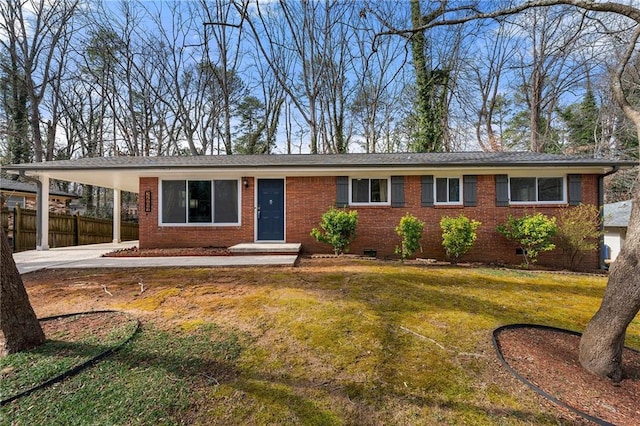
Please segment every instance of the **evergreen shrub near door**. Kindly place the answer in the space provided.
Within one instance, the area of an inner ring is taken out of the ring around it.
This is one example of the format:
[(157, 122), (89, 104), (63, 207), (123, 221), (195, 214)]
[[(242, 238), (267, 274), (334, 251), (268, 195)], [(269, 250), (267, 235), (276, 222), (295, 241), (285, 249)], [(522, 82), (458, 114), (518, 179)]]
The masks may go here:
[(337, 209), (332, 207), (322, 215), (320, 224), (319, 225), (321, 229), (313, 228), (310, 235), (318, 241), (323, 243), (330, 244), (333, 248), (336, 256), (348, 251), (349, 243), (356, 237), (357, 217), (357, 210), (348, 211), (341, 209)]
[(475, 220), (471, 220), (461, 214), (456, 218), (446, 216), (442, 217), (440, 224), (442, 231), (442, 243), (447, 257), (452, 264), (456, 264), (462, 256), (472, 249), (477, 236), (476, 231), (481, 224), (481, 222)]

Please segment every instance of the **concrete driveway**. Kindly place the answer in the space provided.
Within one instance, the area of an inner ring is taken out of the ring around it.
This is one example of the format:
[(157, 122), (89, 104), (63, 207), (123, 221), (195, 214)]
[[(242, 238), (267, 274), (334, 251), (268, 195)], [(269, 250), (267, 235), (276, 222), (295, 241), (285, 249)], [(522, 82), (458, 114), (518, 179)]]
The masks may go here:
[(136, 257), (124, 258), (102, 257), (102, 255), (116, 250), (138, 246), (138, 241), (130, 241), (121, 243), (109, 243), (58, 248), (41, 251), (32, 250), (12, 254), (20, 273), (23, 274), (43, 269), (78, 268), (119, 268), (142, 267), (213, 267), (236, 266), (294, 266), (297, 259), (296, 255), (267, 255), (245, 256), (186, 256), (164, 257)]
[(138, 241), (130, 241), (121, 243), (109, 243), (55, 248), (40, 251), (32, 250), (14, 253), (13, 256), (19, 271), (21, 274), (43, 269), (61, 267), (72, 264), (79, 261), (86, 261), (99, 259), (104, 254), (120, 249), (133, 247), (138, 245)]

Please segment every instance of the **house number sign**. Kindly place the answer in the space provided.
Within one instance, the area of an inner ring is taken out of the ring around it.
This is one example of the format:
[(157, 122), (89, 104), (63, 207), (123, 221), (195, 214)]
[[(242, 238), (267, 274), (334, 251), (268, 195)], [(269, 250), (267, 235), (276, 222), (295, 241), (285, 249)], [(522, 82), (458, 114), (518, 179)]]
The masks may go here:
[(145, 191), (145, 196), (144, 200), (145, 204), (145, 212), (151, 212), (152, 210), (152, 192), (150, 191)]

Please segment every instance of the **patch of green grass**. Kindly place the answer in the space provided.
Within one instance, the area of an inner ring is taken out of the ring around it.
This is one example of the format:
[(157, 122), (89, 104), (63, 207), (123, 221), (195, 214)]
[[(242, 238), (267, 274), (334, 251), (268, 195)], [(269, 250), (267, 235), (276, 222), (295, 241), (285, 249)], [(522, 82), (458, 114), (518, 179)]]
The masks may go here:
[[(109, 324), (110, 329), (104, 330), (98, 338), (95, 329), (85, 329), (71, 338), (64, 332), (47, 336), (47, 341), (42, 345), (32, 350), (13, 354), (0, 358), (0, 399), (3, 400), (28, 390), (73, 368), (108, 350), (116, 347), (121, 344), (133, 334), (137, 326), (137, 322), (134, 318), (115, 313), (110, 315), (118, 318), (115, 324)], [(67, 326), (72, 326), (74, 321), (79, 321), (86, 317), (94, 314), (74, 316), (60, 320)]]
[(0, 409), (0, 424), (56, 424), (75, 425), (98, 424), (175, 424), (183, 413), (189, 408), (193, 393), (193, 383), (205, 386), (214, 386), (231, 378), (235, 375), (232, 364), (242, 351), (241, 339), (238, 334), (227, 332), (212, 324), (207, 324), (186, 335), (178, 331), (160, 331), (151, 326), (143, 328), (134, 340), (113, 355), (103, 360), (94, 366), (65, 381), (17, 400)]
[[(368, 261), (351, 263), (338, 270), (334, 266), (286, 269), (248, 268), (217, 270), (185, 269), (163, 278), (154, 270), (137, 272), (150, 289), (123, 307), (143, 311), (149, 323), (131, 344), (97, 366), (54, 387), (0, 409), (0, 423), (29, 424), (319, 424), (562, 424), (563, 417), (540, 404), (533, 394), (508, 378), (497, 362), (491, 342), (492, 329), (510, 323), (536, 323), (581, 331), (598, 307), (606, 282), (604, 277), (550, 274), (487, 269), (431, 268)], [(628, 329), (628, 345), (640, 349), (640, 321), (636, 319)], [(172, 281), (173, 286), (164, 281), (156, 294), (151, 286), (162, 279)]]

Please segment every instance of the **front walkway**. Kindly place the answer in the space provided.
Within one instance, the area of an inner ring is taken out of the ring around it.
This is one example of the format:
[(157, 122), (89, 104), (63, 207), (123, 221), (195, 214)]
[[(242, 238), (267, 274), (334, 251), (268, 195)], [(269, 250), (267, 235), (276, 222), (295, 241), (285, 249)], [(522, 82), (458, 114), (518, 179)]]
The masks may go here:
[(164, 257), (102, 257), (103, 254), (116, 250), (128, 248), (139, 245), (137, 240), (120, 243), (109, 243), (58, 248), (42, 251), (31, 250), (12, 254), (20, 273), (23, 274), (43, 269), (76, 268), (119, 268), (142, 267), (214, 267), (237, 266), (294, 266), (297, 259), (297, 255), (267, 255), (245, 256), (186, 256)]

